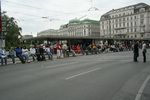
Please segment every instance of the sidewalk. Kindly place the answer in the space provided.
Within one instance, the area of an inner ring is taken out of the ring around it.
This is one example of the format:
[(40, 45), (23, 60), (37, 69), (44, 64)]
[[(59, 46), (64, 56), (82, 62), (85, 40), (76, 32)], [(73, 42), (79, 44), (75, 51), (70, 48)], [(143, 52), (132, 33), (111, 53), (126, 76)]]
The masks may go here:
[[(13, 59), (9, 58), (7, 60), (7, 65), (4, 64), (3, 66), (7, 66), (8, 65), (13, 64), (12, 60)], [(22, 62), (18, 59), (20, 58), (15, 58), (15, 64), (18, 64)], [(57, 60), (57, 55), (55, 53), (53, 56), (53, 60)], [(32, 57), (29, 57), (30, 62), (32, 63), (33, 62)], [(75, 57), (83, 55), (81, 54), (76, 54), (76, 56)], [(45, 56), (46, 60), (48, 60), (48, 56), (47, 55)], [(73, 57), (71, 54), (69, 57)], [(0, 65), (1, 67), (1, 63), (0, 61)], [(62, 59), (64, 59), (63, 57)], [(36, 62), (36, 61), (35, 60), (35, 62)]]

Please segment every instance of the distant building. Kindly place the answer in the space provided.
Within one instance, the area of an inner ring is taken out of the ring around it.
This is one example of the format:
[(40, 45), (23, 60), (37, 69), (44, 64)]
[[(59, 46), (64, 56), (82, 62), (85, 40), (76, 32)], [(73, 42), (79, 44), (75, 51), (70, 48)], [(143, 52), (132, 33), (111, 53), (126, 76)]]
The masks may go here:
[(43, 36), (54, 35), (58, 35), (58, 30), (50, 29), (37, 33), (37, 36)]
[(150, 6), (144, 3), (140, 3), (133, 5), (117, 9), (114, 9), (108, 12), (101, 16), (100, 21), (100, 36), (104, 37), (108, 37), (125, 38), (150, 38)]
[(64, 25), (60, 26), (60, 28), (58, 32), (59, 35), (66, 36), (88, 36), (95, 37), (100, 36), (100, 32), (99, 27), (100, 27), (99, 25), (99, 21), (92, 20), (88, 19), (81, 20), (77, 19), (72, 19), (74, 20), (70, 20), (69, 23)]
[(22, 39), (26, 39), (33, 38), (33, 35), (23, 35)]

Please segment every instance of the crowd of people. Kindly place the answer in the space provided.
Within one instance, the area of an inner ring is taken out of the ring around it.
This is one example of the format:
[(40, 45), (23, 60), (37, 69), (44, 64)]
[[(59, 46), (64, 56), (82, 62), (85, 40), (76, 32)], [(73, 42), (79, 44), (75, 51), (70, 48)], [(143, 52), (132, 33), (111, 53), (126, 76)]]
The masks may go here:
[(63, 43), (57, 42), (57, 43), (53, 45), (51, 44), (47, 44), (33, 45), (28, 48), (25, 46), (21, 47), (17, 46), (16, 48), (11, 48), (9, 49), (11, 50), (7, 51), (3, 48), (0, 49), (0, 53), (1, 65), (7, 65), (7, 59), (10, 58), (11, 58), (13, 63), (17, 63), (15, 61), (16, 56), (21, 62), (22, 63), (30, 63), (31, 61), (30, 57), (31, 59), (32, 57), (32, 61), (45, 61), (47, 56), (49, 60), (53, 60), (53, 54), (55, 54), (57, 55), (57, 59), (65, 58), (71, 56), (69, 55), (76, 56), (76, 54), (81, 54), (85, 55), (94, 54), (98, 54), (102, 53), (113, 52), (127, 51), (133, 50), (134, 54), (134, 61), (136, 62), (139, 55), (139, 51), (138, 48), (141, 47), (142, 47), (143, 55), (143, 61), (146, 62), (146, 45), (144, 42), (141, 44), (138, 43), (138, 42), (127, 44), (119, 42), (114, 44), (110, 44), (106, 43), (100, 44), (102, 43), (96, 44), (94, 43), (86, 45), (81, 44), (71, 45), (66, 44), (68, 43)]

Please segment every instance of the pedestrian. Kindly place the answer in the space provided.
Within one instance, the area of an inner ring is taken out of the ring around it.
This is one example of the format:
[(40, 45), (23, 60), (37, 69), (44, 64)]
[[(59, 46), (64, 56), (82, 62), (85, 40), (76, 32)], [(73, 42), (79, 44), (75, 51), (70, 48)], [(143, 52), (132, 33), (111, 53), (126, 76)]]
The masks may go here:
[(35, 46), (32, 45), (30, 49), (30, 55), (33, 59), (33, 61), (35, 61), (36, 53), (36, 51)]
[(7, 57), (6, 52), (4, 48), (0, 48), (0, 54), (1, 64), (2, 66), (5, 60), (5, 65), (7, 65)]
[(135, 42), (133, 46), (134, 59), (134, 62), (138, 62), (137, 58), (139, 57), (139, 46), (138, 42)]
[(12, 61), (15, 65), (15, 61), (16, 53), (13, 47), (11, 47), (11, 49), (9, 51), (9, 56), (12, 60)]
[(53, 60), (53, 56), (52, 51), (49, 45), (47, 45), (45, 49), (46, 53), (48, 56), (48, 58), (49, 60)]
[(144, 42), (143, 41), (142, 48), (143, 60), (144, 64), (146, 61), (146, 54), (147, 50), (146, 49), (146, 43)]
[(29, 58), (29, 51), (26, 47), (25, 45), (22, 49), (22, 55), (24, 58), (25, 62), (30, 63)]
[(38, 45), (36, 45), (36, 53), (37, 61), (41, 61), (40, 52), (39, 48), (41, 47)]
[(15, 50), (16, 54), (16, 55), (20, 60), (22, 63), (25, 63), (25, 61), (22, 55), (22, 50), (18, 45)]
[(61, 53), (62, 47), (60, 43), (59, 44), (59, 40), (56, 45), (57, 53), (57, 59), (60, 59), (61, 57)]
[(45, 54), (44, 55), (45, 51), (45, 48), (43, 44), (41, 44), (39, 48), (40, 58), (41, 61), (46, 61)]

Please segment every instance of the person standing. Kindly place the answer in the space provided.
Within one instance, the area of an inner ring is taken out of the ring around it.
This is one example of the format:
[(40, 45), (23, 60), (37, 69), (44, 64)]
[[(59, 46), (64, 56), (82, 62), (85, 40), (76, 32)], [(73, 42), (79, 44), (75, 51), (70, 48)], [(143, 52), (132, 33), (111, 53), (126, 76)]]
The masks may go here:
[(11, 47), (11, 49), (9, 51), (9, 56), (12, 60), (12, 61), (15, 65), (15, 61), (16, 53), (13, 47)]
[(22, 50), (18, 45), (15, 50), (16, 54), (16, 55), (20, 60), (22, 63), (25, 63), (25, 59), (24, 61), (22, 54)]
[(0, 48), (0, 54), (1, 64), (2, 66), (5, 60), (5, 65), (7, 65), (7, 57), (6, 52), (4, 48)]
[(134, 62), (138, 62), (137, 58), (139, 57), (139, 47), (138, 42), (135, 42), (133, 46), (134, 59)]
[(45, 49), (46, 53), (48, 56), (49, 60), (53, 60), (53, 56), (52, 51), (49, 45), (47, 45)]
[(30, 51), (30, 55), (33, 59), (34, 62), (35, 60), (36, 54), (36, 50), (34, 46), (31, 46)]
[(61, 57), (61, 52), (62, 48), (60, 42), (59, 44), (59, 40), (56, 45), (57, 53), (57, 59), (60, 59)]
[(146, 61), (146, 54), (147, 50), (146, 49), (146, 43), (144, 42), (143, 41), (142, 48), (143, 60), (144, 64)]
[(25, 62), (30, 63), (29, 58), (29, 51), (26, 47), (25, 45), (22, 49), (22, 55), (24, 58)]

